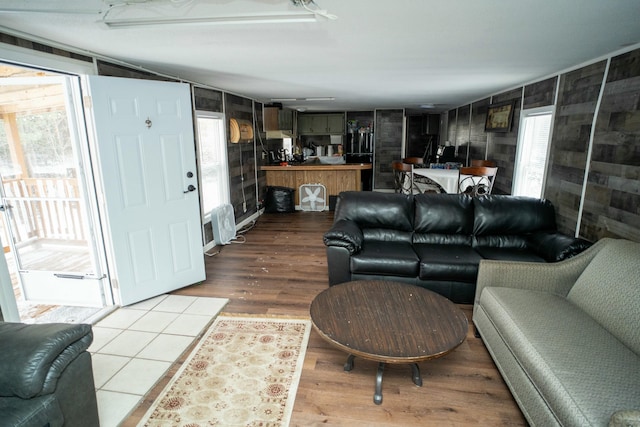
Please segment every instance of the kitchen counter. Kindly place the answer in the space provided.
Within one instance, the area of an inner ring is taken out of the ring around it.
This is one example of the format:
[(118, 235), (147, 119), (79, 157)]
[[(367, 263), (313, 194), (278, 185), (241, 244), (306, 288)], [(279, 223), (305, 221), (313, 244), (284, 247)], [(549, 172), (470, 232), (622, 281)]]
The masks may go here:
[[(282, 166), (277, 165), (263, 166), (260, 169), (266, 172), (266, 182), (267, 186), (278, 186), (291, 188), (295, 188), (296, 200), (296, 205), (300, 206), (300, 200), (299, 189), (302, 184), (323, 184), (326, 188), (326, 196), (337, 196), (342, 191), (362, 191), (362, 171), (367, 171), (372, 169), (372, 164), (353, 163), (355, 164), (339, 164), (335, 165), (323, 164), (302, 164)], [(326, 205), (329, 206), (329, 201), (327, 197)]]
[(262, 165), (261, 170), (268, 171), (297, 170), (369, 170), (373, 168), (371, 164), (358, 163), (348, 164), (338, 164), (334, 165), (328, 164), (315, 164), (295, 164), (284, 166), (277, 165), (263, 166)]

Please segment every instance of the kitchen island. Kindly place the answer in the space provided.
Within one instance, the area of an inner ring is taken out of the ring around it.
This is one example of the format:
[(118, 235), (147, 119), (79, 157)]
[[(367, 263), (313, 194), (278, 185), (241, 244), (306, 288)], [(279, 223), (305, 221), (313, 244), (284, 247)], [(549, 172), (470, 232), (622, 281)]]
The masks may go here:
[(322, 184), (326, 187), (327, 201), (327, 207), (329, 204), (328, 196), (336, 196), (343, 191), (362, 191), (362, 172), (371, 170), (373, 165), (369, 164), (356, 163), (358, 164), (340, 164), (332, 165), (328, 164), (294, 165), (281, 166), (277, 165), (269, 166), (262, 166), (261, 170), (265, 171), (266, 175), (266, 182), (267, 186), (276, 186), (293, 188), (296, 190), (295, 195), (296, 205), (300, 206), (300, 200), (299, 189), (302, 184)]

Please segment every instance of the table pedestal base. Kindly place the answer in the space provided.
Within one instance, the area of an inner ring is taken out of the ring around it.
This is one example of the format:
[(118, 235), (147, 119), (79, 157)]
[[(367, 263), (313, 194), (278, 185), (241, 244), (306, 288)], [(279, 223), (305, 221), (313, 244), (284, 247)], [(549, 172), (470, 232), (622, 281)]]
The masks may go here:
[[(379, 362), (376, 376), (374, 397), (373, 399), (374, 403), (378, 405), (382, 403), (382, 381), (384, 372), (385, 362)], [(412, 370), (412, 379), (415, 385), (421, 387), (423, 384), (421, 376), (419, 367), (417, 363), (411, 364)], [(353, 355), (349, 355), (346, 362), (344, 366), (344, 371), (350, 371), (353, 369), (355, 356)]]

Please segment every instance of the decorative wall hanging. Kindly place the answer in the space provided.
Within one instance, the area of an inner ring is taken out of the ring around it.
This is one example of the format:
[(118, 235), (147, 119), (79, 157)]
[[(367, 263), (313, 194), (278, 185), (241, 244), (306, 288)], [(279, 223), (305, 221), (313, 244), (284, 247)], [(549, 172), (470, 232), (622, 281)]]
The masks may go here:
[(514, 101), (508, 101), (490, 105), (488, 108), (485, 124), (485, 132), (510, 132), (514, 111)]
[(230, 142), (233, 143), (244, 142), (248, 142), (252, 141), (254, 136), (253, 127), (251, 122), (247, 120), (238, 119), (230, 118)]

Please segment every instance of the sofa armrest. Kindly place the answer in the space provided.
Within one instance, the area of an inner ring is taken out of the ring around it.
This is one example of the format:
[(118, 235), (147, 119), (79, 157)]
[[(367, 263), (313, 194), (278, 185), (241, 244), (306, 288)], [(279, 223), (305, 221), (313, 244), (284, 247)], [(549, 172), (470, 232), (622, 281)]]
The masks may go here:
[(534, 233), (528, 237), (528, 241), (529, 247), (548, 262), (558, 262), (572, 257), (582, 252), (590, 247), (591, 243), (583, 239), (571, 237), (560, 233)]
[(480, 261), (474, 304), (478, 304), (483, 288), (491, 286), (535, 290), (553, 293), (559, 295), (566, 296), (580, 275), (595, 256), (606, 244), (607, 239), (602, 239), (581, 253), (571, 258), (555, 263), (536, 263), (509, 261), (487, 260)]
[(350, 254), (358, 253), (361, 250), (364, 238), (361, 230), (357, 224), (353, 221), (347, 220), (339, 220), (333, 224), (331, 229), (324, 234), (323, 239), (325, 246), (335, 246), (344, 248), (348, 250)]
[(77, 356), (88, 348), (93, 339), (91, 325), (85, 324), (42, 324), (30, 325), (18, 323), (0, 323), (0, 391), (0, 396), (11, 397), (18, 397), (26, 399), (54, 392), (56, 388), (57, 380), (65, 369)]

